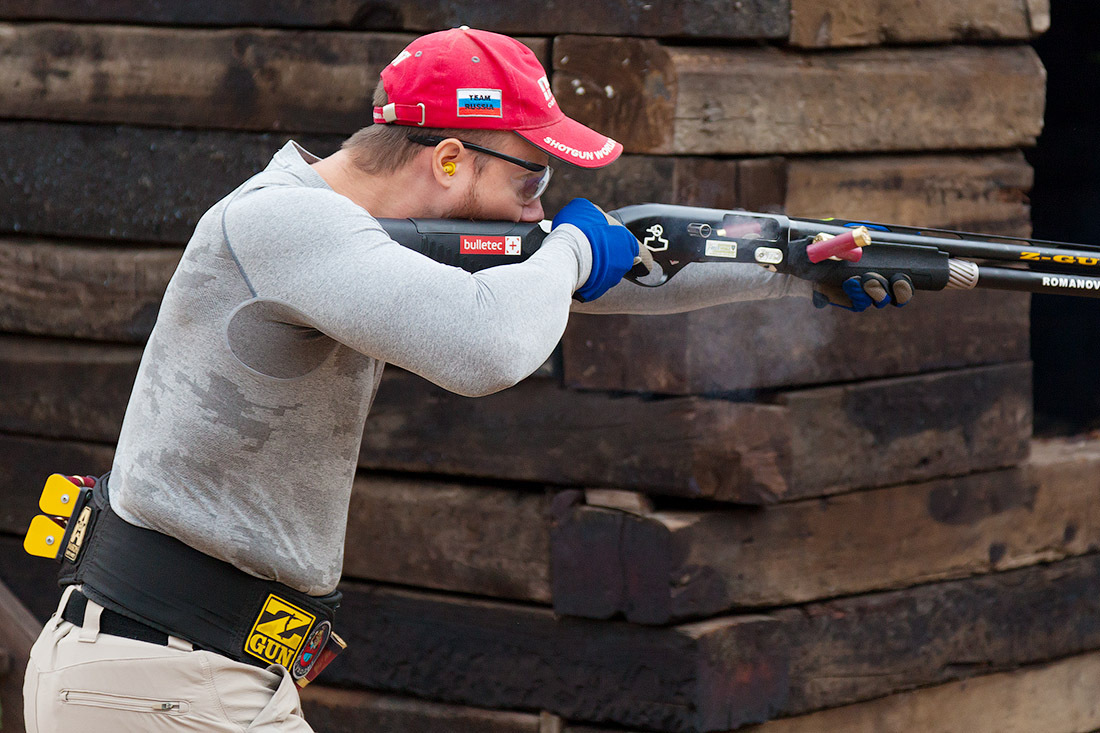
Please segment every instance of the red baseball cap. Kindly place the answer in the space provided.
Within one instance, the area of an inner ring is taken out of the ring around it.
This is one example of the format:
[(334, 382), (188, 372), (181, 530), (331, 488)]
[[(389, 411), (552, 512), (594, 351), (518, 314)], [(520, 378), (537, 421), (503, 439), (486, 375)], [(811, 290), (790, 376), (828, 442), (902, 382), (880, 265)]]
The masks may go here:
[(620, 143), (568, 117), (562, 112), (553, 95), (545, 71), (532, 51), (509, 36), (462, 27), (425, 35), (412, 42), (380, 73), (390, 104), (374, 108), (374, 123), (432, 127), (513, 131), (554, 157), (584, 168), (601, 168), (618, 158), (623, 149)]

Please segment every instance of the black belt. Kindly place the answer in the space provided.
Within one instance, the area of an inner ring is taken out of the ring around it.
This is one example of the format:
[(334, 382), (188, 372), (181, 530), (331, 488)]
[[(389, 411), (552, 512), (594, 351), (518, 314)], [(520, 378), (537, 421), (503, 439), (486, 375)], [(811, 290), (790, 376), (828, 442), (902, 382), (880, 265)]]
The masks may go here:
[(335, 610), (341, 597), (338, 591), (322, 597), (307, 595), (277, 582), (259, 579), (166, 535), (129, 524), (111, 510), (107, 495), (107, 476), (102, 477), (93, 489), (94, 510), (73, 563), (66, 554), (59, 580), (62, 585), (82, 585), (79, 597), (75, 590), (62, 615), (65, 620), (83, 624), (87, 599), (104, 607), (100, 628), (103, 633), (167, 645), (169, 634), (188, 641), (200, 648), (260, 667), (278, 664), (287, 668), (299, 684), (310, 675), (318, 657), (331, 637)]
[[(99, 620), (99, 629), (101, 633), (164, 646), (168, 645), (168, 635), (143, 623), (104, 607)], [(88, 599), (78, 591), (72, 591), (62, 613), (63, 619), (77, 626), (83, 626)]]

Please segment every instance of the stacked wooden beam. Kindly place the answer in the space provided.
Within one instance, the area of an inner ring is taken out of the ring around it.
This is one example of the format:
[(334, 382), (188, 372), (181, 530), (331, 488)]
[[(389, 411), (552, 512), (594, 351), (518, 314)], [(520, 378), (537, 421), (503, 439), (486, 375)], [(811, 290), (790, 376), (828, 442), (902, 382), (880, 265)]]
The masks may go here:
[[(1093, 501), (1100, 449), (1094, 442), (1039, 444), (1032, 442), (1027, 298), (1011, 293), (920, 294), (910, 307), (858, 316), (793, 300), (735, 305), (664, 317), (574, 317), (553, 362), (512, 390), (477, 400), (457, 397), (398, 370), (388, 372), (368, 423), (352, 500), (340, 628), (351, 647), (304, 699), (317, 730), (554, 732), (759, 730), (765, 733), (847, 730), (1089, 731), (1100, 727), (1089, 689), (1100, 674), (1099, 521)], [(519, 35), (543, 60), (564, 110), (627, 143), (627, 156), (601, 172), (559, 171), (546, 209), (582, 194), (608, 207), (650, 200), (1024, 234), (1031, 172), (1021, 153), (1040, 133), (1045, 73), (1026, 41), (1048, 25), (1045, 0), (904, 3), (897, 0), (644, 3), (559, 3), (516, 12), (507, 4), (357, 3), (73, 3), (13, 0), (0, 9), (0, 137), (0, 346), (0, 575), (42, 619), (57, 601), (49, 564), (23, 557), (19, 543), (46, 473), (106, 471), (140, 354), (168, 279), (199, 215), (267, 160), (288, 136), (324, 155), (366, 120), (377, 71), (416, 33), (460, 22)]]

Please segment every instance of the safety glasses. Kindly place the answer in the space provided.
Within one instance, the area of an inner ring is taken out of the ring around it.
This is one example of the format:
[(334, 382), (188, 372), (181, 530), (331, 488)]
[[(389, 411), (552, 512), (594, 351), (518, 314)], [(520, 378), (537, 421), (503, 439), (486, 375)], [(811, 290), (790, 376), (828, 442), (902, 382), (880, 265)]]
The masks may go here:
[[(530, 203), (536, 200), (545, 192), (553, 173), (553, 169), (547, 165), (542, 165), (506, 154), (475, 144), (459, 140), (465, 147), (477, 152), (498, 158), (538, 174), (524, 177), (520, 192), (524, 203)], [(433, 135), (409, 134), (408, 138), (411, 142), (426, 146), (435, 146), (447, 138)]]

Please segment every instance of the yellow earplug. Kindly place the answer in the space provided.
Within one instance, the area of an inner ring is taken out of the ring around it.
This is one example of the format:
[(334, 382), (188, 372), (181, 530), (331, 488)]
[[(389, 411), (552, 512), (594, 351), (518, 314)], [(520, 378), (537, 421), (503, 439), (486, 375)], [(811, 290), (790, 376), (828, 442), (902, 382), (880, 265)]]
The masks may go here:
[(442, 168), (448, 176), (453, 176), (455, 172), (456, 168), (455, 163), (451, 162), (447, 162), (442, 164)]

